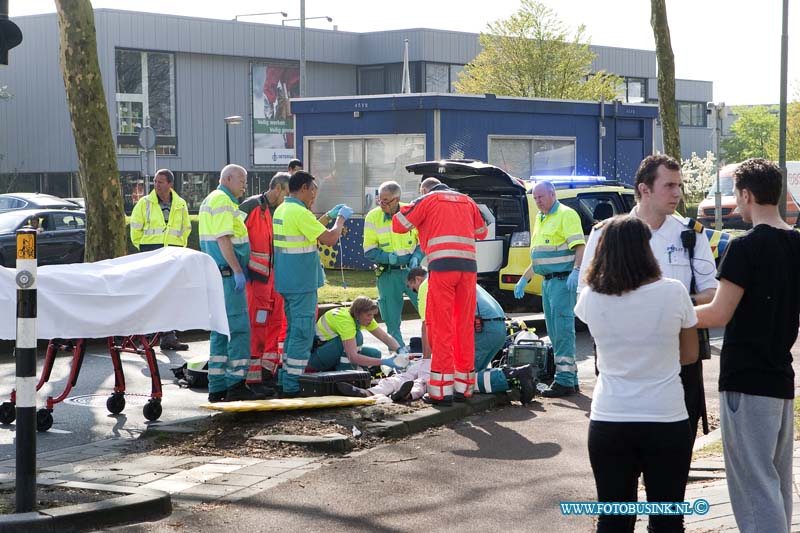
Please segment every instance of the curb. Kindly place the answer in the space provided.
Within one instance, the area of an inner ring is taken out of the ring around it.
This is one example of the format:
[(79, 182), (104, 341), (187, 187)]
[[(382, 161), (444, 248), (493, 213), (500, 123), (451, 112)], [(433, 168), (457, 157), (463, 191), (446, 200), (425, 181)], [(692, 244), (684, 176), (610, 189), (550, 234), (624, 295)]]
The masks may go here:
[(476, 413), (509, 403), (508, 396), (503, 394), (491, 395), (490, 394), (477, 395), (462, 403), (454, 403), (451, 407), (433, 406), (411, 413), (399, 416), (393, 419), (370, 424), (365, 427), (366, 431), (375, 435), (385, 437), (400, 437), (423, 431), (430, 428), (451, 423)]
[(54, 486), (117, 493), (121, 496), (102, 501), (68, 506), (32, 512), (0, 516), (0, 533), (11, 532), (40, 533), (54, 533), (88, 531), (127, 524), (158, 520), (169, 516), (172, 511), (170, 495), (156, 490), (78, 482), (70, 482), (55, 480), (39, 480), (38, 485)]

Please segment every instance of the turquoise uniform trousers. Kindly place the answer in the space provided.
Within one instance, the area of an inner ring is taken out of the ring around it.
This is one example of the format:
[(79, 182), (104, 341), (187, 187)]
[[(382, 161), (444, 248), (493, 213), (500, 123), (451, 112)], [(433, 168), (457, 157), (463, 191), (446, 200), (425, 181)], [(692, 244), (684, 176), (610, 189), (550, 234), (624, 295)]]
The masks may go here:
[[(317, 371), (348, 370), (353, 370), (358, 368), (350, 362), (345, 352), (341, 338), (337, 336), (319, 346), (311, 352), (308, 366)], [(364, 356), (375, 358), (374, 366), (380, 365), (381, 353), (379, 349), (362, 346), (357, 351)], [(359, 338), (361, 334), (357, 333), (357, 344), (364, 341)]]
[(225, 391), (240, 381), (244, 381), (249, 364), (250, 354), (250, 331), (249, 318), (245, 291), (238, 292), (234, 290), (235, 282), (233, 277), (222, 277), (226, 312), (230, 333), (230, 338), (213, 330), (210, 335), (210, 353), (208, 374), (209, 392), (213, 393)]
[(308, 363), (315, 334), (315, 324), (317, 300), (317, 290), (307, 292), (283, 294), (285, 315), (288, 325), (283, 351), (282, 368), (279, 372), (279, 384), (284, 392), (296, 392), (300, 390), (298, 377), (303, 374)]
[(542, 286), (542, 299), (546, 323), (547, 332), (553, 345), (556, 371), (555, 376), (555, 382), (568, 387), (578, 386), (577, 369), (575, 361), (576, 342), (574, 309), (576, 302), (576, 292), (568, 289), (566, 285), (566, 279), (553, 278), (549, 280), (544, 280)]
[(404, 301), (404, 294), (408, 296), (416, 310), (418, 306), (418, 295), (406, 286), (408, 270), (404, 269), (388, 269), (383, 271), (377, 279), (377, 286), (379, 293), (378, 304), (381, 318), (386, 325), (387, 331), (401, 346), (405, 346), (401, 332), (401, 318)]
[(503, 371), (498, 368), (489, 368), (493, 358), (504, 345), (506, 338), (506, 329), (504, 320), (484, 321), (482, 331), (475, 333), (475, 360), (476, 384), (480, 393), (495, 393), (507, 391), (510, 387)]

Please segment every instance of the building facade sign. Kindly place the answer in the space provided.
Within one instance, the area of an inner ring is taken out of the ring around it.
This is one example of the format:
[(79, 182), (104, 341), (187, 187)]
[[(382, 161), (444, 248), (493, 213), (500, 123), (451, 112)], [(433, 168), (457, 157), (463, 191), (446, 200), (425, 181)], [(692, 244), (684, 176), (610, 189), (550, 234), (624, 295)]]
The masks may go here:
[(294, 118), (290, 110), (289, 99), (299, 96), (299, 66), (295, 64), (254, 62), (251, 65), (253, 116), (253, 166), (285, 166), (295, 156)]

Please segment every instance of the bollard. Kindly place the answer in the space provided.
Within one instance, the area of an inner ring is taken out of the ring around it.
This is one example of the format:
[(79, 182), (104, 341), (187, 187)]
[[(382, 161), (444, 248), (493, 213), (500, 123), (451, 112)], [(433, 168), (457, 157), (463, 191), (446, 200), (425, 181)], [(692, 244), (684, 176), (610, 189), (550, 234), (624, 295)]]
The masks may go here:
[(36, 366), (37, 344), (36, 324), (37, 304), (36, 279), (37, 273), (36, 243), (37, 231), (30, 227), (24, 227), (16, 232), (16, 244), (17, 324), (15, 354), (16, 364), (16, 513), (35, 511), (36, 498)]

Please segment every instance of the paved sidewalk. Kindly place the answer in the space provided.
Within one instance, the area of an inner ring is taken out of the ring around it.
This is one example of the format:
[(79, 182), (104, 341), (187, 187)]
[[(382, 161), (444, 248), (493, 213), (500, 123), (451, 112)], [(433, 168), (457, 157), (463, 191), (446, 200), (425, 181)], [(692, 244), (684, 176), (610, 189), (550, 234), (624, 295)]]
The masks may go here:
[[(321, 457), (303, 457), (265, 460), (245, 457), (148, 455), (144, 453), (127, 454), (126, 448), (133, 441), (123, 438), (114, 438), (37, 455), (38, 480), (80, 481), (98, 484), (155, 489), (171, 494), (173, 505), (190, 505), (209, 502), (235, 502), (299, 477), (323, 465)], [(0, 484), (14, 487), (15, 459), (0, 462)]]
[[(709, 505), (709, 511), (703, 515), (690, 515), (685, 518), (686, 531), (695, 533), (738, 531), (732, 509), (725, 477), (724, 463), (721, 456), (717, 458), (706, 458), (693, 462), (685, 497), (685, 501), (692, 503), (700, 499), (706, 500)], [(792, 532), (800, 532), (800, 441), (795, 441), (793, 466), (794, 486)], [(637, 521), (635, 532), (647, 533), (647, 518), (640, 517)], [(639, 492), (639, 501), (646, 501), (646, 496), (643, 490)]]

